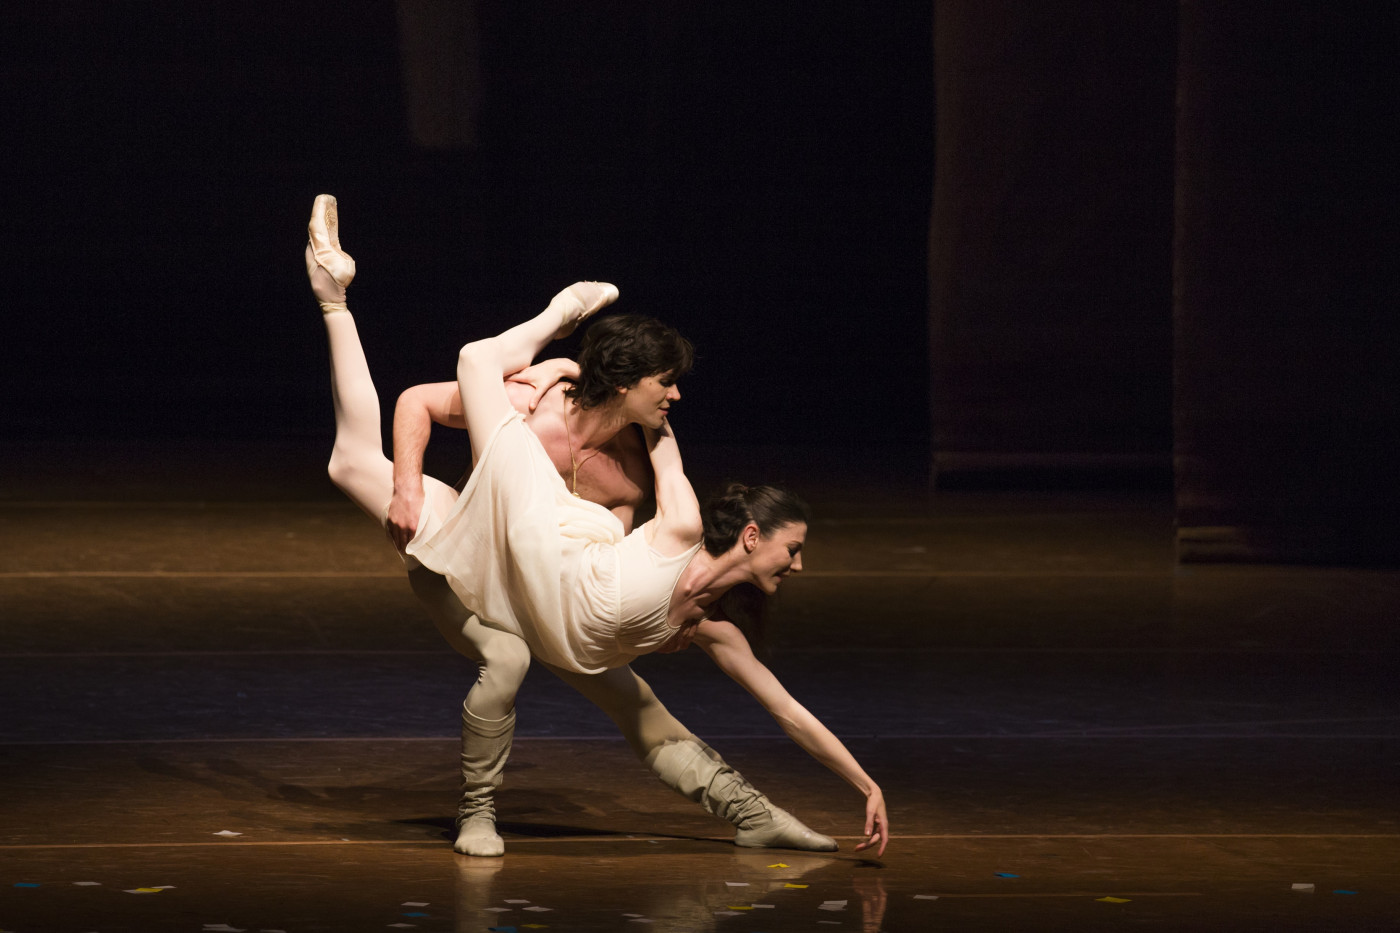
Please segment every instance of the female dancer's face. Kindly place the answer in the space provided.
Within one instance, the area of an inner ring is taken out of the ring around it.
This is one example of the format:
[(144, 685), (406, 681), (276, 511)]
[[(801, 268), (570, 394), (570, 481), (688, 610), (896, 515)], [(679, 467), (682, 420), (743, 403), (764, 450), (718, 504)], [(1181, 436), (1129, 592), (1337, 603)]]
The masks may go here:
[(800, 521), (780, 526), (767, 537), (762, 536), (756, 525), (750, 524), (743, 532), (746, 546), (752, 545), (749, 555), (750, 568), (757, 586), (766, 594), (773, 594), (787, 575), (802, 572), (801, 554), (808, 526)]
[(680, 399), (681, 395), (675, 384), (675, 377), (668, 372), (644, 377), (634, 386), (618, 390), (623, 394), (623, 408), (628, 420), (658, 430), (664, 422), (671, 403)]

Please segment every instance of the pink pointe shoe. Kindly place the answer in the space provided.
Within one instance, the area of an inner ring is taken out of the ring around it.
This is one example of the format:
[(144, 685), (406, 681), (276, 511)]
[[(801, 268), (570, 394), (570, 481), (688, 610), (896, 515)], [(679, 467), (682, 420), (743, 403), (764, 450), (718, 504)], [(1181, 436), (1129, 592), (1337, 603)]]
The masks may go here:
[(353, 279), (356, 269), (354, 259), (341, 250), (338, 234), (338, 215), (336, 198), (323, 194), (316, 197), (308, 227), (309, 240), (305, 253), (306, 266), (313, 292), (324, 314), (346, 310), (346, 289)]
[(590, 282), (586, 281), (573, 284), (557, 294), (551, 302), (550, 307), (557, 309), (561, 316), (561, 324), (555, 335), (555, 340), (569, 336), (581, 322), (618, 299), (619, 291), (612, 283)]

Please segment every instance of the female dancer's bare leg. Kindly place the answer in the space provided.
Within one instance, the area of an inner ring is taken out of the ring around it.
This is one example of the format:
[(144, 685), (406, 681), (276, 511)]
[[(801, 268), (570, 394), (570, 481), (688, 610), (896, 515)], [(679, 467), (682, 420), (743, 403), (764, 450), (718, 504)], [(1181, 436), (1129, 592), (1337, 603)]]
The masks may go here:
[[(346, 289), (355, 274), (355, 261), (340, 249), (336, 199), (323, 194), (316, 199), (308, 229), (307, 268), (313, 291), (322, 309), (330, 347), (332, 386), (337, 435), (328, 469), (332, 481), (367, 514), (383, 524), (392, 494), (392, 463), (383, 455), (379, 402), (354, 321), (346, 305)], [(464, 617), (455, 632), (443, 631), (457, 649), (479, 663), (479, 675), (463, 706), (463, 796), (459, 805), (457, 850), (469, 855), (501, 855), (505, 847), (494, 829), (493, 790), (498, 786), (514, 727), (514, 698), (529, 666), (529, 647), (518, 636), (484, 627), (472, 617), (470, 626)], [(425, 513), (447, 514), (457, 493), (441, 482), (425, 477)], [(411, 581), (425, 569), (410, 570)], [(444, 614), (433, 612), (436, 621)]]

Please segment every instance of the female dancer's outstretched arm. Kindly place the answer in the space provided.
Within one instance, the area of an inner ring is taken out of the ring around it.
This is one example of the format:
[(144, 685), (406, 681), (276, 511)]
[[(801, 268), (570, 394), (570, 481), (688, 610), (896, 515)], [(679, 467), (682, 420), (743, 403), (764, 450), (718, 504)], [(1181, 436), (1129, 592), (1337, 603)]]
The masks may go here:
[(856, 847), (857, 851), (878, 845), (876, 855), (882, 855), (889, 838), (888, 820), (882, 791), (863, 769), (840, 740), (812, 714), (793, 698), (770, 670), (757, 659), (742, 632), (729, 621), (705, 620), (699, 624), (694, 639), (722, 670), (754, 696), (775, 719), (789, 736), (811, 755), (866, 796), (864, 832), (868, 838)]

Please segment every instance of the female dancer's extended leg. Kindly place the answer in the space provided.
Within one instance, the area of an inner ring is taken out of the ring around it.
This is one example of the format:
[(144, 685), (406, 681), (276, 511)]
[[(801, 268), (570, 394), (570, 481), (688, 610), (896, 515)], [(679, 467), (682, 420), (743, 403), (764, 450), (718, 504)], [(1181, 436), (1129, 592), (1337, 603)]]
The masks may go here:
[(527, 367), (545, 346), (557, 338), (567, 335), (582, 320), (618, 298), (617, 288), (609, 283), (579, 282), (561, 291), (540, 314), (494, 337), (468, 343), (459, 354), (457, 375), (467, 429), (472, 442), (474, 462), (501, 421), (513, 409), (505, 390), (503, 377), (511, 375)]
[[(340, 249), (335, 198), (323, 194), (316, 199), (310, 223), (306, 262), (312, 289), (322, 309), (330, 347), (332, 387), (337, 433), (328, 471), (333, 482), (366, 513), (382, 524), (393, 492), (392, 463), (383, 454), (378, 400), (354, 321), (347, 308), (345, 289), (355, 274), (355, 261)], [(529, 647), (517, 636), (485, 627), (462, 612), (461, 624), (447, 636), (454, 647), (479, 663), (479, 676), (463, 707), (463, 789), (458, 816), (459, 836), (454, 848), (466, 854), (489, 856), (503, 854), (503, 842), (495, 832), (493, 794), (510, 748), (514, 725), (514, 698), (529, 665)], [(441, 482), (425, 476), (425, 514), (447, 515), (457, 494)], [(428, 572), (421, 567), (409, 572), (416, 590), (433, 593), (446, 604), (447, 587), (426, 587), (416, 578)], [(435, 622), (444, 618), (442, 613), (434, 613)], [(504, 387), (498, 383), (497, 388), (504, 398)]]

